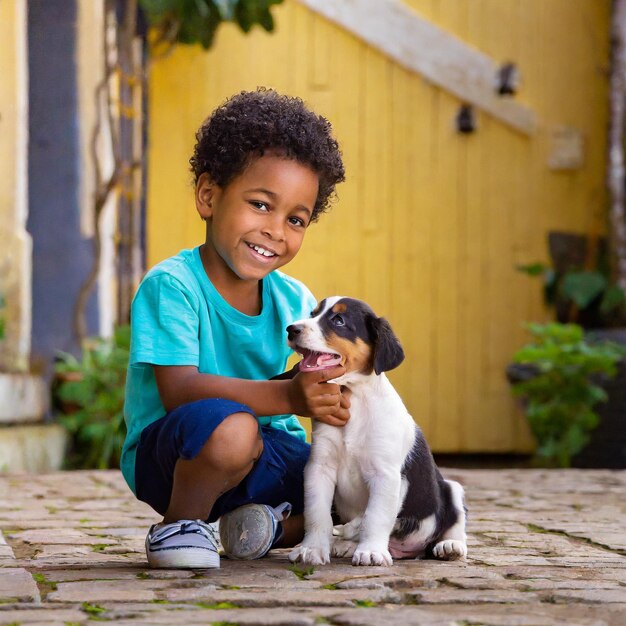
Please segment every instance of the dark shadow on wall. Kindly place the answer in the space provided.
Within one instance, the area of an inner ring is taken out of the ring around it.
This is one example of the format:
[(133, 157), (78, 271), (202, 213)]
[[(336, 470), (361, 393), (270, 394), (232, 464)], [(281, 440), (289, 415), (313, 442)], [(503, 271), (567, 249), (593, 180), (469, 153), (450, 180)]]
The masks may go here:
[[(60, 350), (77, 353), (79, 347), (72, 328), (72, 312), (78, 291), (91, 266), (91, 242), (81, 236), (79, 197), (80, 168), (78, 98), (75, 60), (77, 8), (76, 0), (28, 0), (29, 130), (28, 171), (29, 212), (27, 226), (33, 241), (32, 311), (32, 359), (34, 369), (49, 379), (55, 354)], [(97, 331), (97, 302), (95, 294), (91, 299), (87, 312), (89, 333)]]

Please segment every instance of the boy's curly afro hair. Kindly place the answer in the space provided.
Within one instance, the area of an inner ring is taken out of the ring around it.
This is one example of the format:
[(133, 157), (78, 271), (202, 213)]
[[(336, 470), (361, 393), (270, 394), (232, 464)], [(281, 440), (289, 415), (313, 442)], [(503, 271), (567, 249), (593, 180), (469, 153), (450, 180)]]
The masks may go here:
[(223, 187), (244, 171), (251, 158), (259, 157), (271, 149), (312, 168), (319, 175), (319, 190), (312, 217), (313, 222), (327, 209), (336, 184), (346, 179), (338, 143), (331, 135), (331, 125), (326, 119), (311, 112), (299, 98), (284, 96), (270, 89), (260, 88), (252, 92), (242, 92), (225, 101), (202, 125), (196, 135), (196, 144), (190, 162), (196, 183), (201, 174), (207, 173), (217, 185)]

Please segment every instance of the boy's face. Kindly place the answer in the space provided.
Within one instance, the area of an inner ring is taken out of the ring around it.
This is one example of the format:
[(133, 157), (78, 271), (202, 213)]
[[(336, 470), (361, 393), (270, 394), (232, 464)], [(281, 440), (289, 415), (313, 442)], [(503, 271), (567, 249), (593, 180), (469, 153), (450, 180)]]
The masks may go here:
[(229, 269), (241, 280), (258, 281), (272, 271), (281, 267), (293, 259), (299, 250), (317, 198), (319, 182), (318, 176), (312, 169), (295, 161), (274, 155), (265, 155), (254, 160), (242, 173), (223, 188), (212, 182), (207, 175), (201, 175), (196, 187), (196, 204), (198, 212), (207, 222), (207, 257), (210, 268), (219, 271), (215, 264)]

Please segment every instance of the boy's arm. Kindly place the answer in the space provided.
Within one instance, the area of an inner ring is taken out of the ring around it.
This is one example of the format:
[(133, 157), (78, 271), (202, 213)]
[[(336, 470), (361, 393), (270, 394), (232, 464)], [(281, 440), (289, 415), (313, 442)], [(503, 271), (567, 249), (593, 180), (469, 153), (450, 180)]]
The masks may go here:
[(299, 368), (299, 364), (295, 364), (291, 369), (271, 378), (270, 380), (290, 380), (294, 378), (296, 374), (300, 371)]
[(226, 377), (200, 373), (195, 366), (153, 366), (157, 385), (162, 402), (166, 410), (170, 411), (183, 404), (206, 398), (223, 398), (240, 402), (248, 406), (258, 415), (277, 415), (291, 413), (314, 418), (329, 424), (343, 426), (349, 417), (349, 399), (342, 395), (339, 385), (327, 381), (345, 374), (345, 370), (342, 366), (308, 373), (294, 373), (293, 378), (284, 380), (251, 380)]

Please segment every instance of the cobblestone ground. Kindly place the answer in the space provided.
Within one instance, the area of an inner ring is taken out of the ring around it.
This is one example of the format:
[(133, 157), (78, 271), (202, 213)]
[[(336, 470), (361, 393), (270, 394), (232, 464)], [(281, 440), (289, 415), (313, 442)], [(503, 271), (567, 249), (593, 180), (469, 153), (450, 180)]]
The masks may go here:
[(626, 472), (591, 471), (481, 470), (443, 470), (446, 475), (465, 484), (470, 512), (468, 562), (402, 561), (391, 567), (353, 568), (347, 559), (313, 569), (290, 567), (285, 550), (255, 562), (235, 562), (224, 559), (220, 570), (177, 571), (173, 570), (151, 571), (147, 566), (143, 545), (147, 527), (157, 519), (148, 507), (134, 500), (117, 471), (59, 473), (34, 476), (0, 476), (0, 624), (88, 624), (98, 619), (123, 624), (199, 624), (348, 625), (429, 624), (626, 625)]

